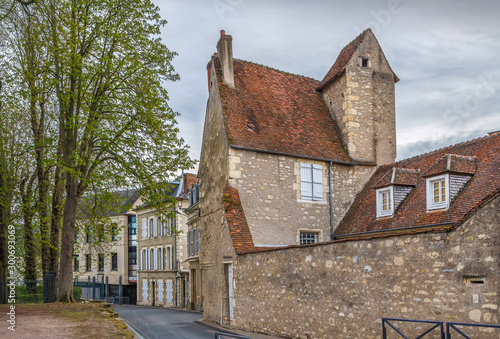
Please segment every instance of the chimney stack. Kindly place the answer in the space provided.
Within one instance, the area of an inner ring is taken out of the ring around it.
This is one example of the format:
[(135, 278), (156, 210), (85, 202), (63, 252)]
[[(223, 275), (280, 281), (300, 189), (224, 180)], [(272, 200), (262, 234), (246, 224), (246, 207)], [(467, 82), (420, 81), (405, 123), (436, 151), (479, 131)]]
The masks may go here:
[(232, 39), (231, 35), (226, 35), (224, 30), (220, 30), (220, 39), (217, 44), (217, 53), (221, 66), (223, 77), (223, 81), (227, 86), (231, 88), (235, 88), (234, 83), (233, 57), (232, 48)]

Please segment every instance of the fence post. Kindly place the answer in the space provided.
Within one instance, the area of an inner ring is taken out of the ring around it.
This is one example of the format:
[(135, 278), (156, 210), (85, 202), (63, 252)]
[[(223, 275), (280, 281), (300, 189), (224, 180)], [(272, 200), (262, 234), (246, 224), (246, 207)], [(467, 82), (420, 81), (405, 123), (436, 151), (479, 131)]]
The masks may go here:
[(119, 276), (119, 305), (121, 305), (122, 304), (123, 292), (122, 280), (122, 276)]
[(93, 300), (97, 299), (95, 297), (96, 292), (95, 294), (95, 277), (96, 276), (92, 277), (92, 298)]

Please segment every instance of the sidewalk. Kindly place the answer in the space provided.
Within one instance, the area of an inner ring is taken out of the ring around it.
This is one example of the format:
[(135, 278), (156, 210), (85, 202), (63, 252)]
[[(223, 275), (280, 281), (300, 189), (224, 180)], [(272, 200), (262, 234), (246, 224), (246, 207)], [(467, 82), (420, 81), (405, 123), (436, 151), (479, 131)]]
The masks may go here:
[(212, 321), (201, 319), (200, 320), (196, 320), (195, 322), (203, 326), (208, 327), (216, 331), (226, 332), (239, 335), (244, 336), (255, 339), (270, 339), (283, 338), (281, 337), (270, 336), (258, 333), (242, 331), (223, 327), (221, 326), (217, 323)]

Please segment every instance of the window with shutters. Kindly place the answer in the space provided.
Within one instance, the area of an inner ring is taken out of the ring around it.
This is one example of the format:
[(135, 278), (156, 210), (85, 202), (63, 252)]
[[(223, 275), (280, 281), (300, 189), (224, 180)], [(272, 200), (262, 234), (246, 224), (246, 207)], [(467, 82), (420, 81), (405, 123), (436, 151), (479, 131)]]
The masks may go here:
[(377, 217), (389, 216), (393, 215), (394, 206), (393, 191), (393, 186), (381, 189), (378, 189), (376, 194), (377, 194), (376, 198), (377, 210)]
[(323, 201), (323, 169), (322, 165), (313, 164), (305, 163), (300, 163), (300, 199), (304, 200), (319, 201)]
[(148, 295), (147, 290), (148, 286), (147, 279), (143, 279), (143, 284), (142, 288), (143, 292), (143, 301), (147, 301), (148, 299)]
[(190, 242), (191, 236), (191, 231), (188, 231), (187, 234), (187, 253), (189, 257), (191, 254), (191, 247), (190, 243), (192, 242)]
[(172, 302), (172, 282), (171, 280), (167, 280), (167, 302)]
[(427, 208), (428, 210), (448, 208), (449, 206), (449, 181), (448, 174), (443, 175), (429, 178), (426, 179), (427, 187)]
[(142, 220), (142, 239), (146, 239), (147, 237), (147, 220), (148, 219), (144, 218)]
[(158, 283), (158, 301), (163, 301), (163, 280), (159, 280)]
[(194, 235), (194, 230), (192, 230), (190, 231), (191, 237), (191, 255), (194, 255), (195, 253), (195, 246), (194, 248), (195, 244)]

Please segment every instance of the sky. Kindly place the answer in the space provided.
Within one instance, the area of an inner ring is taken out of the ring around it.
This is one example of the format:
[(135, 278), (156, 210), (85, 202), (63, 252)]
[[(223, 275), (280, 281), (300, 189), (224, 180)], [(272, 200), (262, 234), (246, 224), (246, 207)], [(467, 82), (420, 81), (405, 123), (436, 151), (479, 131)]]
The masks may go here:
[(391, 67), (400, 79), (396, 86), (396, 110), (397, 160), (408, 158), (446, 146), (483, 136), (500, 129), (500, 25), (498, 18), (500, 2), (496, 0), (456, 1), (400, 0), (343, 1), (331, 0), (153, 0), (168, 23), (162, 30), (162, 39), (169, 49), (178, 53), (172, 62), (182, 80), (165, 84), (169, 94), (171, 108), (180, 113), (178, 120), (181, 136), (191, 148), (190, 153), (192, 158), (199, 160), (208, 93), (207, 64), (214, 53), (221, 29), (233, 37), (233, 57), (265, 65), (284, 71), (322, 80), (335, 61), (342, 48), (367, 28), (371, 28), (378, 40)]

